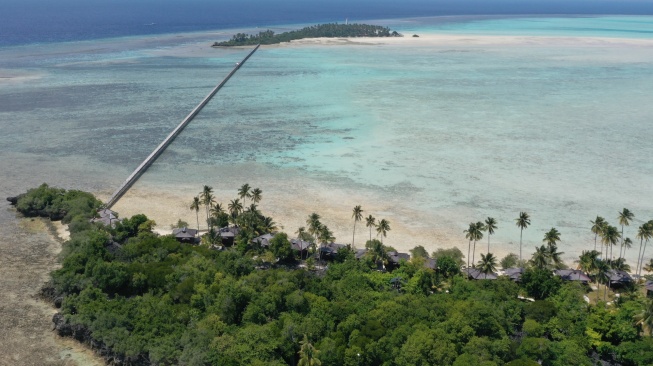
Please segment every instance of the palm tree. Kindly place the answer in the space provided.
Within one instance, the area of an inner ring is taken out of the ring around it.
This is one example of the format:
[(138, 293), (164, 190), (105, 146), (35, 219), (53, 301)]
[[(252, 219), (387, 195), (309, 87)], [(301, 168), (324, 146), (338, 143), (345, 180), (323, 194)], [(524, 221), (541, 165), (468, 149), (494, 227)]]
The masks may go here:
[(250, 185), (246, 183), (247, 184), (242, 185), (240, 189), (238, 191), (238, 195), (243, 201), (244, 204), (246, 198), (250, 198), (251, 197), (250, 190)]
[(593, 225), (591, 228), (592, 233), (596, 234), (595, 235), (595, 244), (594, 249), (596, 252), (597, 246), (597, 239), (598, 235), (600, 235), (606, 223), (604, 218), (597, 216), (595, 220), (596, 221), (590, 221)]
[(207, 224), (209, 223), (209, 211), (212, 206), (215, 202), (215, 199), (213, 195), (213, 188), (207, 185), (205, 185), (201, 194), (200, 195), (201, 200), (203, 205), (205, 205), (206, 212), (206, 216)]
[[(610, 225), (606, 225), (602, 233), (602, 238), (601, 240), (603, 244), (610, 248), (618, 243), (621, 235), (616, 227)], [(606, 258), (607, 256), (607, 248), (606, 251)]]
[(621, 258), (625, 257), (626, 251), (628, 249), (632, 248), (633, 242), (629, 237), (626, 237), (623, 241), (623, 245), (622, 243), (623, 248), (623, 252), (621, 256)]
[(363, 211), (360, 205), (356, 205), (353, 210), (352, 217), (354, 220), (354, 228), (352, 242), (352, 248), (355, 248), (354, 244), (355, 240), (355, 237), (356, 223), (362, 220), (362, 213)]
[(467, 268), (470, 268), (471, 248), (471, 243), (473, 240), (475, 228), (475, 223), (471, 222), (468, 229), (463, 231), (465, 234), (465, 238), (468, 239), (468, 247), (467, 264)]
[(302, 341), (300, 341), (300, 351), (297, 353), (300, 357), (298, 364), (298, 366), (321, 366), (321, 361), (317, 357), (319, 356), (319, 352), (308, 340), (307, 336), (305, 334)]
[(264, 217), (263, 221), (262, 222), (262, 229), (268, 233), (272, 233), (278, 230), (277, 224), (275, 223), (271, 217)]
[(498, 229), (497, 222), (494, 218), (490, 217), (488, 217), (485, 221), (485, 228), (488, 232), (488, 248), (487, 253), (491, 252), (490, 251), (490, 236), (494, 234), (494, 230)]
[(372, 215), (369, 215), (366, 219), (366, 227), (369, 227), (370, 231), (370, 242), (372, 239), (372, 227), (374, 227), (376, 226), (375, 219)]
[(649, 237), (648, 226), (647, 228), (647, 223), (646, 223), (639, 226), (637, 236), (635, 237), (640, 239), (640, 245), (636, 266), (636, 274), (640, 273), (639, 272), (641, 253), (642, 248), (644, 239), (648, 241)]
[(485, 255), (481, 253), (481, 259), (478, 263), (478, 267), (477, 268), (483, 273), (487, 275), (487, 274), (495, 272), (497, 263), (496, 262), (496, 257), (491, 253), (487, 253), (487, 255)]
[(388, 220), (384, 219), (383, 219), (378, 222), (376, 229), (377, 233), (377, 235), (381, 234), (381, 242), (383, 242), (383, 238), (387, 236), (387, 232), (391, 230), (390, 225)]
[(386, 260), (388, 259), (386, 250), (383, 244), (377, 240), (368, 242), (366, 246), (368, 250), (367, 255), (369, 255), (372, 261), (376, 266), (380, 261), (384, 265), (386, 265), (388, 261)]
[(625, 258), (619, 258), (609, 262), (611, 268), (617, 270), (628, 272), (631, 270), (630, 266), (626, 263)]
[[(604, 301), (606, 300), (607, 294), (607, 288), (609, 284), (609, 279), (608, 272), (610, 271), (610, 267), (607, 261), (602, 259), (598, 259), (596, 264), (597, 280), (600, 284), (602, 280), (605, 284), (604, 289)], [(600, 291), (598, 287), (597, 290), (597, 301), (598, 303)]]
[(544, 236), (543, 242), (547, 243), (548, 246), (556, 245), (561, 239), (560, 238), (560, 234), (558, 230), (554, 228), (551, 228)]
[(316, 213), (311, 213), (313, 214), (310, 214), (306, 221), (306, 223), (308, 227), (308, 231), (313, 237), (314, 242), (317, 242), (317, 235), (321, 226), (322, 226), (320, 220), (320, 215)]
[(258, 209), (257, 205), (253, 203), (247, 208), (247, 211), (251, 212), (257, 215), (260, 215), (260, 211)]
[(228, 204), (228, 208), (230, 212), (230, 213), (233, 217), (237, 217), (243, 210), (243, 206), (240, 201), (239, 199), (234, 199)]
[(624, 244), (624, 236), (623, 238), (624, 230), (624, 226), (629, 226), (630, 222), (630, 221), (634, 219), (634, 214), (626, 208), (625, 209), (624, 207), (622, 211), (618, 213), (618, 220), (622, 230), (621, 231), (621, 236), (622, 240), (620, 250), (619, 258), (621, 258)]
[(653, 259), (650, 259), (648, 263), (643, 266), (643, 269), (648, 272), (653, 272)]
[(210, 210), (210, 215), (214, 217), (218, 217), (220, 214), (224, 212), (224, 210), (221, 203), (215, 203), (211, 209)]
[(321, 225), (320, 229), (319, 227), (318, 237), (321, 244), (324, 245), (332, 242), (335, 241), (335, 237), (333, 235), (332, 231), (325, 225)]
[(554, 265), (558, 268), (562, 263), (560, 258), (561, 252), (557, 252), (557, 242), (561, 241), (559, 232), (556, 228), (552, 228), (547, 232), (545, 234), (543, 240), (547, 245), (547, 252), (550, 265)]
[(536, 246), (536, 250), (531, 259), (531, 264), (535, 267), (539, 269), (546, 269), (549, 263), (548, 252), (547, 248), (543, 245), (538, 248)]
[(190, 207), (190, 210), (194, 210), (196, 213), (197, 224), (198, 230), (198, 234), (199, 232), (199, 218), (198, 214), (200, 207), (201, 204), (199, 196), (195, 196), (193, 199), (193, 201)]
[[(297, 234), (298, 239), (301, 241), (303, 241), (306, 234), (306, 230), (305, 227), (301, 226), (303, 227), (299, 227), (295, 234)], [(301, 256), (301, 250), (300, 253), (300, 260), (305, 258), (303, 258)]]
[[(583, 251), (578, 261), (578, 269), (579, 269), (591, 275), (596, 271), (598, 258), (600, 254), (597, 250), (592, 250), (590, 251)], [(598, 278), (599, 277), (595, 277), (597, 281), (597, 290), (599, 285)]]
[(530, 219), (529, 215), (525, 212), (520, 212), (519, 216), (516, 220), (516, 224), (520, 229), (520, 263), (522, 259), (522, 238), (523, 230), (529, 226), (531, 222), (530, 223)]
[(473, 234), (472, 238), (474, 242), (474, 244), (472, 252), (472, 263), (474, 263), (475, 255), (475, 248), (476, 242), (482, 239), (483, 237), (483, 232), (485, 228), (483, 222), (478, 221), (474, 226), (474, 228), (472, 232)]
[(564, 264), (561, 259), (561, 255), (565, 253), (563, 252), (558, 252), (557, 249), (557, 245), (556, 244), (552, 244), (547, 247), (548, 254), (549, 264), (556, 268), (556, 269), (560, 269), (564, 268)]
[(653, 220), (650, 220), (644, 225), (646, 229), (647, 234), (646, 237), (642, 251), (641, 256), (638, 275), (641, 277), (641, 272), (643, 268), (643, 263), (645, 255), (646, 248), (649, 240), (653, 237)]
[(649, 300), (645, 300), (643, 309), (641, 313), (636, 316), (635, 320), (637, 321), (636, 325), (642, 325), (642, 329), (648, 329), (649, 336), (653, 336), (653, 299)]
[(582, 253), (577, 261), (578, 265), (577, 269), (583, 270), (585, 272), (589, 274), (593, 273), (596, 268), (596, 262), (600, 253), (594, 249), (590, 251), (582, 251)]
[(262, 197), (262, 190), (258, 188), (256, 188), (252, 190), (251, 195), (251, 199), (253, 202), (253, 203), (257, 204), (261, 201)]

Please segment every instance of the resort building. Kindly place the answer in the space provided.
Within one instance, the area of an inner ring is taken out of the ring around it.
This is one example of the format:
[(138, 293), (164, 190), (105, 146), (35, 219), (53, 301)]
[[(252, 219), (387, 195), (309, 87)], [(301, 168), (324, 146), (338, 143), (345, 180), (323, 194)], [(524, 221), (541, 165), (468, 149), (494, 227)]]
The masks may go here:
[(232, 246), (234, 242), (236, 236), (240, 233), (240, 229), (238, 227), (234, 226), (235, 227), (226, 227), (219, 229), (219, 235), (221, 239), (222, 244), (225, 246)]
[(114, 227), (116, 222), (118, 221), (118, 214), (112, 210), (106, 209), (101, 209), (97, 211), (97, 217), (90, 220), (90, 222), (95, 223), (100, 223), (106, 226), (110, 227)]
[(320, 256), (321, 259), (334, 259), (340, 249), (342, 249), (348, 247), (348, 246), (349, 245), (333, 243), (334, 242), (324, 245), (319, 248)]
[(609, 280), (609, 287), (619, 287), (628, 285), (633, 283), (633, 279), (628, 273), (624, 271), (611, 269), (607, 273)]
[(555, 270), (554, 273), (555, 275), (560, 277), (562, 280), (569, 281), (576, 281), (580, 282), (585, 285), (591, 282), (591, 277), (590, 279), (583, 271), (579, 270), (562, 269), (564, 270)]
[(262, 247), (265, 248), (265, 247), (269, 247), (270, 243), (270, 241), (274, 236), (275, 235), (271, 233), (267, 233), (253, 239), (252, 242), (253, 243), (257, 244)]
[(189, 229), (185, 227), (181, 228), (179, 228), (173, 229), (172, 235), (173, 233), (173, 235), (178, 241), (186, 243), (194, 243), (198, 242), (197, 233), (199, 232), (195, 229)]
[(507, 276), (514, 282), (519, 282), (521, 281), (521, 277), (525, 270), (524, 268), (520, 267), (516, 268), (508, 268), (503, 270), (503, 274)]
[(469, 279), (478, 280), (497, 280), (498, 277), (496, 273), (484, 273), (479, 270), (480, 269), (472, 268), (467, 268), (462, 271), (468, 276)]

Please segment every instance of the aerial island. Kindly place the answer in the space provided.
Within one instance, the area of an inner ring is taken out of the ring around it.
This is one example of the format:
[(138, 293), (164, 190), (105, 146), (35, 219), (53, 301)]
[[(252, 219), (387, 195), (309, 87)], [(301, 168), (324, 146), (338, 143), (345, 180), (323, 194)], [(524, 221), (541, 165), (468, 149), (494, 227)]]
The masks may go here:
[(235, 34), (229, 41), (215, 42), (212, 47), (225, 47), (255, 45), (260, 44), (264, 45), (277, 44), (290, 41), (308, 38), (361, 37), (401, 37), (402, 35), (385, 27), (375, 25), (361, 24), (340, 24), (332, 23), (330, 24), (320, 24), (278, 34), (271, 30), (262, 31), (255, 35), (240, 33)]
[[(644, 262), (645, 245), (637, 264), (639, 276), (631, 278), (621, 253), (627, 246), (619, 240), (621, 231), (598, 216), (589, 230), (600, 240), (572, 264), (562, 263), (557, 245), (561, 235), (554, 227), (545, 234), (541, 247), (529, 259), (510, 254), (499, 262), (488, 249), (475, 264), (476, 243), (500, 228), (501, 223), (491, 218), (471, 224), (463, 238), (475, 247), (465, 256), (458, 248), (441, 248), (432, 253), (417, 245), (408, 255), (382, 243), (392, 226), (356, 205), (348, 214), (354, 227), (350, 243), (339, 245), (319, 213), (308, 214), (305, 226), (287, 234), (258, 208), (264, 192), (245, 184), (228, 204), (219, 203), (208, 185), (187, 203), (196, 220), (190, 224), (179, 220), (167, 236), (154, 232), (155, 222), (140, 214), (122, 219), (89, 193), (44, 185), (8, 199), (25, 218), (38, 216), (67, 223), (71, 236), (63, 246), (60, 266), (40, 294), (59, 309), (53, 320), (56, 333), (88, 344), (111, 365), (352, 365), (379, 365), (590, 366), (600, 364), (631, 366), (653, 364), (653, 278), (640, 274), (653, 271), (653, 261)], [(639, 226), (637, 238), (646, 245), (653, 236), (653, 219)], [(527, 230), (532, 218), (523, 211), (512, 225)], [(618, 217), (619, 225), (628, 226), (635, 216), (625, 208)]]

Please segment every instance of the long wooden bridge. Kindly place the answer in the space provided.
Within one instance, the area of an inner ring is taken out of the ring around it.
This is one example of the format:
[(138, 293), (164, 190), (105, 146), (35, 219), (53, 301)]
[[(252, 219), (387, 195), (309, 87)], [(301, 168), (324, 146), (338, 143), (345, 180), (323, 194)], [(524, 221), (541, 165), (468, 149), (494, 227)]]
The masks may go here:
[(111, 208), (131, 187), (138, 179), (154, 162), (170, 144), (182, 131), (200, 112), (213, 97), (258, 49), (261, 45), (259, 44), (240, 62), (236, 64), (232, 71), (192, 110), (189, 114), (154, 150), (136, 169), (126, 180), (113, 194), (106, 204), (107, 208)]

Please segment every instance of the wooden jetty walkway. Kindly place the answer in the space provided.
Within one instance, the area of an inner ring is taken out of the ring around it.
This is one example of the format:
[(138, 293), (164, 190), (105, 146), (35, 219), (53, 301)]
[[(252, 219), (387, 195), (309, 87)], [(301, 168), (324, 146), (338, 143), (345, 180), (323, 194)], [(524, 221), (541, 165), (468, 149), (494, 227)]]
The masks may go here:
[(106, 204), (106, 208), (111, 208), (129, 189), (138, 179), (154, 162), (163, 152), (169, 145), (181, 132), (199, 113), (205, 106), (251, 56), (260, 48), (260, 43), (240, 62), (236, 64), (232, 71), (224, 78), (222, 82), (215, 87), (190, 113), (154, 150), (136, 169), (118, 189), (113, 194)]

